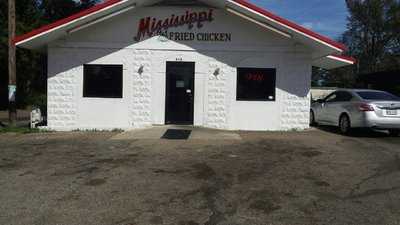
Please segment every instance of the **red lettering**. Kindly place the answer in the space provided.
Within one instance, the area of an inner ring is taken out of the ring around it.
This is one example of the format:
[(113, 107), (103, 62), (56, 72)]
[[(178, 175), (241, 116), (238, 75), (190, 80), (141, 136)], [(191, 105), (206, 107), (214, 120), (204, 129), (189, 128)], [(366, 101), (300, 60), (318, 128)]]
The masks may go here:
[(193, 23), (196, 21), (198, 21), (198, 17), (197, 13), (194, 12), (190, 14), (190, 18), (189, 22), (188, 26), (189, 24), (189, 29), (192, 29), (193, 27)]
[(208, 15), (208, 19), (210, 22), (214, 20), (213, 15), (213, 9), (210, 9)]
[(265, 78), (264, 74), (254, 74), (248, 73), (250, 74), (246, 74), (246, 80), (253, 81), (264, 81), (265, 79)]
[(168, 29), (169, 25), (170, 27), (169, 19), (166, 19), (162, 25), (162, 26), (164, 29)]
[(172, 27), (176, 27), (184, 25), (188, 25), (188, 29), (192, 29), (196, 24), (198, 29), (199, 28), (203, 27), (203, 23), (207, 21), (209, 22), (213, 21), (213, 9), (209, 9), (209, 11), (195, 12), (186, 11), (185, 14), (179, 16), (179, 15), (172, 14), (171, 16), (165, 19), (160, 19), (149, 17), (143, 18), (139, 21), (138, 30), (136, 37), (134, 37), (135, 41), (139, 41), (143, 38), (147, 37), (151, 37), (164, 31), (168, 31), (168, 29)]
[(141, 19), (139, 24), (137, 36), (135, 38), (136, 41), (140, 41), (142, 37), (146, 37), (144, 36), (149, 35), (150, 37), (150, 23), (151, 19), (152, 18), (149, 17)]
[(203, 12), (199, 13), (199, 15), (197, 25), (198, 29), (199, 28), (203, 27), (203, 22), (207, 20), (207, 12)]

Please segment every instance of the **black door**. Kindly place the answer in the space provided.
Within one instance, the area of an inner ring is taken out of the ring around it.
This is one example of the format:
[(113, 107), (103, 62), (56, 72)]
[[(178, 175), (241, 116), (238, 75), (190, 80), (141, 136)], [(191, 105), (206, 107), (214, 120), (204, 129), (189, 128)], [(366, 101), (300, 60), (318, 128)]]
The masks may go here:
[(166, 119), (165, 117), (166, 124), (182, 124), (193, 125), (194, 111), (194, 86), (195, 62), (167, 62), (166, 75)]

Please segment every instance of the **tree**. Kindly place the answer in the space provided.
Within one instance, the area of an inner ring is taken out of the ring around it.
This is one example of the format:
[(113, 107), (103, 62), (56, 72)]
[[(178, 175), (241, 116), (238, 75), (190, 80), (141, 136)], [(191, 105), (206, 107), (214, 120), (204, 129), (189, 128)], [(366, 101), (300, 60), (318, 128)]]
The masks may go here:
[(46, 23), (55, 21), (56, 20), (64, 18), (70, 15), (78, 12), (82, 10), (90, 7), (94, 5), (99, 1), (97, 0), (83, 0), (79, 1), (67, 0), (42, 0), (40, 5), (39, 6), (39, 7), (42, 12), (43, 13), (42, 18)]
[(343, 35), (342, 40), (349, 48), (349, 53), (357, 58), (359, 64), (356, 73), (367, 73), (376, 72), (382, 70), (392, 69), (400, 66), (400, 64), (395, 59), (400, 53), (400, 0), (345, 0), (350, 14), (348, 18), (348, 29)]
[[(55, 21), (92, 6), (98, 2), (98, 0), (83, 0), (79, 1), (71, 0), (16, 0), (16, 32), (18, 36), (41, 26)], [(40, 96), (45, 96), (46, 90), (46, 55), (44, 54), (23, 49), (17, 49), (17, 78), (18, 82), (17, 105), (20, 107), (37, 103)], [(0, 34), (0, 74), (5, 74), (0, 77), (0, 109), (4, 110), (7, 106), (8, 95), (7, 86), (8, 80), (6, 74), (8, 74), (7, 62), (8, 48), (8, 22), (7, 18), (8, 12), (8, 6), (7, 1), (0, 1)]]
[[(388, 70), (393, 70), (400, 69), (400, 0), (346, 0), (347, 7), (349, 12), (347, 27), (347, 31), (342, 34), (338, 41), (342, 42), (348, 46), (348, 50), (344, 54), (352, 56), (357, 59), (357, 65), (340, 68), (331, 70), (325, 73), (323, 79), (325, 85), (341, 87), (357, 87), (356, 78), (358, 74), (362, 74)], [(314, 78), (318, 77), (318, 70), (314, 70), (316, 74), (312, 73)]]
[(15, 96), (16, 90), (16, 48), (13, 42), (15, 35), (16, 24), (15, 23), (15, 0), (8, 0), (8, 64), (9, 80), (8, 84), (9, 94), (9, 104), (8, 108), (9, 116), (9, 121), (11, 126), (15, 126), (17, 121), (17, 108)]
[(8, 104), (8, 91), (7, 87), (8, 81), (8, 39), (7, 41), (8, 35), (8, 6), (7, 1), (0, 1), (0, 18), (2, 18), (0, 21), (0, 74), (2, 74), (0, 77), (0, 110), (4, 110)]

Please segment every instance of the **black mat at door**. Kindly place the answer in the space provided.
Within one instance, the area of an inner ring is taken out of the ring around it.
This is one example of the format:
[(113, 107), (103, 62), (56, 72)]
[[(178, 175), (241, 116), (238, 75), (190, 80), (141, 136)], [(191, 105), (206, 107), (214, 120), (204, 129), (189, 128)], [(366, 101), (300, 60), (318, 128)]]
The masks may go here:
[(189, 137), (192, 131), (190, 130), (171, 129), (168, 129), (164, 134), (162, 137), (162, 139), (180, 140), (187, 140)]

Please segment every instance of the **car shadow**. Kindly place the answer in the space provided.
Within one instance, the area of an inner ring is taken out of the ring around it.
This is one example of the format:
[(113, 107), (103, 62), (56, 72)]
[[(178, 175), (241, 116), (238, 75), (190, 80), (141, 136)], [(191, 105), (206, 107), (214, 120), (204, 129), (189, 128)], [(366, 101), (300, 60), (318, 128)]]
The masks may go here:
[(369, 129), (354, 129), (349, 133), (351, 134), (345, 135), (341, 134), (339, 128), (332, 126), (314, 126), (315, 129), (322, 131), (336, 134), (350, 137), (365, 138), (393, 138), (393, 136), (390, 136), (388, 132), (386, 131), (375, 130)]

